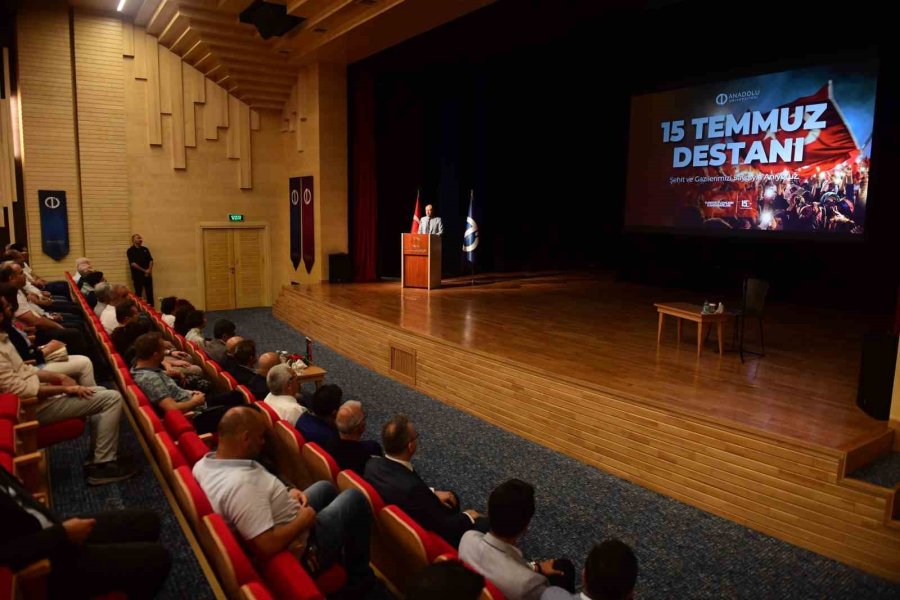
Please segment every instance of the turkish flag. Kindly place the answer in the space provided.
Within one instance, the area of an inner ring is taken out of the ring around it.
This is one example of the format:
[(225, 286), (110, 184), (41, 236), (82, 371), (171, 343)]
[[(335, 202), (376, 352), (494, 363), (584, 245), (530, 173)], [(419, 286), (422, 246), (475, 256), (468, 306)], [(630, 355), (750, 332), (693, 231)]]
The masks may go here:
[(419, 230), (420, 216), (421, 216), (420, 207), (420, 200), (419, 193), (417, 190), (417, 196), (416, 201), (410, 233), (416, 234)]
[(777, 173), (785, 170), (809, 173), (817, 168), (823, 171), (831, 169), (842, 163), (855, 159), (859, 153), (859, 149), (832, 94), (832, 86), (830, 81), (812, 95), (800, 98), (778, 107), (792, 109), (796, 107), (826, 102), (827, 107), (818, 120), (826, 123), (826, 128), (792, 131), (760, 132), (756, 134), (735, 136), (735, 140), (748, 143), (744, 153), (745, 157), (752, 142), (762, 141), (768, 151), (769, 141), (775, 139), (782, 143), (791, 138), (797, 138), (805, 134), (803, 162), (794, 162), (752, 163), (752, 166), (765, 173)]

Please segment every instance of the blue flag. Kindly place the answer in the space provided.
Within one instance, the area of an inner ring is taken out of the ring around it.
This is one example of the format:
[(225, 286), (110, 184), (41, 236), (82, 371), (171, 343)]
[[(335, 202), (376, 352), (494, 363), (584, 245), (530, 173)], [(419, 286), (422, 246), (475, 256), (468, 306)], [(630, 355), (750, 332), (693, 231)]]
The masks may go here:
[(474, 217), (474, 191), (470, 189), (470, 199), (464, 239), (463, 250), (467, 255), (467, 261), (473, 264), (475, 263), (475, 252), (479, 243), (479, 229)]

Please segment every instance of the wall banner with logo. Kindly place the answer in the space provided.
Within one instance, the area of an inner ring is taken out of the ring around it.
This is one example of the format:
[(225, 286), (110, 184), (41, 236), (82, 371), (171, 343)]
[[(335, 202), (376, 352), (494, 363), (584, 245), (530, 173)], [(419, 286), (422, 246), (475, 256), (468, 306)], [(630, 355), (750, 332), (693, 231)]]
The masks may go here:
[(302, 257), (301, 249), (300, 206), (301, 194), (300, 185), (301, 177), (291, 177), (289, 180), (289, 210), (290, 232), (290, 258), (295, 271), (299, 266)]
[(69, 252), (69, 233), (67, 215), (66, 191), (38, 190), (42, 243), (42, 249), (45, 254), (58, 261), (63, 259)]

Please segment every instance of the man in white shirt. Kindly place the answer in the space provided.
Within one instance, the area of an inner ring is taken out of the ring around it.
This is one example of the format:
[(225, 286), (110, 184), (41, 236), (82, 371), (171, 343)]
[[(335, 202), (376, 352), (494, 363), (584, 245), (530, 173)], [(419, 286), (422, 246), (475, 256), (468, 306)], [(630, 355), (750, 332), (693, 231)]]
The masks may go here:
[(266, 383), (270, 393), (263, 400), (273, 408), (280, 418), (293, 425), (307, 409), (299, 404), (296, 397), (300, 387), (299, 377), (287, 364), (278, 364), (270, 369), (266, 377)]
[(108, 300), (108, 304), (100, 315), (101, 323), (108, 334), (111, 334), (113, 330), (117, 328), (119, 324), (116, 314), (116, 306), (128, 299), (129, 293), (128, 287), (123, 284), (113, 284)]
[(489, 497), (488, 508), (490, 530), (487, 534), (476, 531), (468, 531), (462, 537), (459, 547), (459, 557), (496, 585), (508, 600), (538, 600), (549, 585), (554, 584), (574, 593), (574, 567), (568, 559), (562, 559), (526, 562), (521, 551), (517, 546), (517, 540), (524, 535), (535, 512), (534, 488), (526, 482), (512, 478), (495, 488)]
[(321, 481), (302, 491), (288, 487), (254, 460), (264, 446), (266, 426), (260, 414), (247, 406), (231, 408), (222, 418), (218, 427), (218, 450), (205, 456), (192, 468), (195, 478), (208, 497), (214, 510), (240, 535), (257, 559), (264, 561), (285, 550), (291, 550), (314, 577), (342, 558), (348, 574), (346, 593), (360, 597), (375, 584), (375, 578), (369, 566), (370, 529), (372, 517), (368, 502), (358, 490), (348, 490), (338, 494), (332, 483)]
[(618, 540), (612, 539), (595, 545), (587, 557), (583, 574), (583, 590), (581, 594), (574, 594), (559, 587), (552, 586), (546, 589), (541, 596), (541, 600), (632, 600), (634, 596), (634, 589), (638, 573), (637, 559), (629, 546)]
[(418, 233), (423, 234), (431, 234), (442, 235), (443, 231), (441, 218), (433, 215), (433, 206), (428, 204), (425, 208), (426, 216), (421, 219)]
[(105, 281), (102, 281), (94, 287), (94, 291), (97, 302), (93, 310), (98, 318), (102, 317), (103, 311), (107, 308), (112, 292), (112, 285)]

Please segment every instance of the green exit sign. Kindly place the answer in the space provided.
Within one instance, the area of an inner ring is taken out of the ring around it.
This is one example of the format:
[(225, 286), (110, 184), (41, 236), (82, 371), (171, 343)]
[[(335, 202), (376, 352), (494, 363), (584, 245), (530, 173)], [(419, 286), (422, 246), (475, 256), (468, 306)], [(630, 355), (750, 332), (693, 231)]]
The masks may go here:
[(230, 223), (231, 222), (240, 222), (244, 221), (244, 215), (242, 214), (230, 214), (228, 215)]

